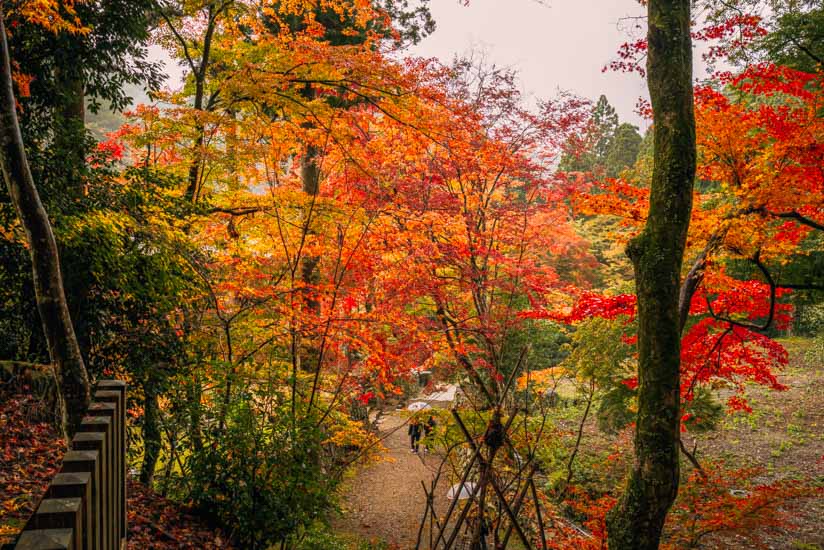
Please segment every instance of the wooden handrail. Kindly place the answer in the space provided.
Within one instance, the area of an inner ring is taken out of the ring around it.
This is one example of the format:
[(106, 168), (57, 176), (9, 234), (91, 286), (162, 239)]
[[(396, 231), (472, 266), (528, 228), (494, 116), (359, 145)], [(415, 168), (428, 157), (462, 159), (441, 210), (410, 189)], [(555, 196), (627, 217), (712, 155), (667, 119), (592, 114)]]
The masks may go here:
[(18, 538), (14, 549), (21, 550), (121, 550), (126, 547), (127, 522), (126, 485), (126, 382), (114, 380), (98, 381), (91, 405), (71, 442), (70, 449), (64, 456), (60, 470), (51, 481), (43, 497)]

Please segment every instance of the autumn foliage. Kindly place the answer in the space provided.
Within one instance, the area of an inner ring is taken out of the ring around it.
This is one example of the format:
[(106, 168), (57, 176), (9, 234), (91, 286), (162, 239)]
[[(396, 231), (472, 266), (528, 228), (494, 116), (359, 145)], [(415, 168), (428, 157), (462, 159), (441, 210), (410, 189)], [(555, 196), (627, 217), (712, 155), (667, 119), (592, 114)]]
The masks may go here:
[[(296, 547), (334, 505), (340, 482), (353, 466), (380, 459), (381, 442), (372, 420), (412, 395), (420, 371), (463, 385), (466, 407), (485, 412), (501, 399), (509, 375), (523, 367), (515, 392), (542, 405), (524, 414), (524, 427), (541, 415), (541, 428), (515, 438), (543, 461), (538, 493), (558, 548), (605, 548), (605, 519), (625, 470), (638, 388), (636, 302), (622, 249), (643, 227), (649, 207), (650, 143), (623, 172), (562, 170), (564, 159), (591, 152), (600, 138), (589, 101), (567, 93), (535, 103), (520, 94), (515, 73), (468, 57), (449, 64), (409, 56), (402, 47), (431, 31), (424, 11), (405, 12), (406, 2), (190, 0), (157, 5), (150, 39), (184, 67), (184, 81), (152, 90), (148, 103), (130, 106), (118, 127), (87, 146), (78, 187), (63, 201), (48, 128), (36, 117), (46, 84), (18, 61), (14, 70), (21, 117), (32, 139), (37, 173), (52, 192), (56, 232), (63, 248), (78, 333), (93, 376), (122, 376), (133, 389), (133, 466), (144, 483), (130, 485), (130, 537), (139, 546), (162, 548)], [(824, 221), (824, 77), (763, 59), (742, 69), (719, 72), (695, 87), (698, 170), (682, 277), (681, 422), (685, 437), (712, 428), (724, 401), (730, 414), (750, 411), (747, 391), (753, 384), (780, 392), (789, 353), (775, 337), (794, 325), (797, 292), (821, 288), (818, 280), (794, 268), (817, 254)], [(758, 469), (693, 458), (665, 531), (666, 548), (694, 547), (730, 531), (750, 531), (755, 545), (762, 528), (791, 525), (792, 503), (821, 494), (804, 481), (766, 480)], [(33, 398), (14, 395), (1, 403), (0, 535), (9, 535), (27, 515), (58, 463), (60, 443), (48, 425), (25, 417)], [(694, 27), (693, 38), (709, 44), (707, 61), (728, 59), (769, 34), (762, 18), (744, 12)], [(63, 38), (89, 35), (80, 2), (17, 4), (8, 16), (12, 35), (21, 24)], [(564, 383), (587, 410), (576, 431), (559, 418), (550, 443), (538, 442), (548, 416), (546, 399), (559, 399)], [(609, 444), (584, 477), (574, 455), (586, 441), (590, 405)], [(645, 40), (623, 44), (610, 69), (644, 74)], [(26, 254), (18, 222), (4, 214), (0, 238), (10, 265)], [(30, 280), (15, 272), (4, 279), (24, 294)], [(29, 354), (42, 342), (31, 336), (14, 351)], [(225, 529), (203, 528), (203, 516)], [(534, 528), (538, 513), (525, 507)]]

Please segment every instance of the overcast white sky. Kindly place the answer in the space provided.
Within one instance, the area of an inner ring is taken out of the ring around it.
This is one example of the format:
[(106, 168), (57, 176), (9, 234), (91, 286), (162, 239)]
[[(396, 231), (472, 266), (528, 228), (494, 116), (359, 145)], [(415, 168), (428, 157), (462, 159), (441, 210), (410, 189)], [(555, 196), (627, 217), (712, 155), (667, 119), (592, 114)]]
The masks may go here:
[[(602, 72), (602, 68), (615, 56), (619, 45), (627, 41), (633, 20), (620, 21), (623, 17), (643, 15), (645, 9), (634, 0), (548, 0), (542, 3), (531, 0), (471, 0), (468, 6), (462, 6), (458, 0), (431, 0), (430, 6), (438, 27), (435, 33), (411, 50), (414, 54), (429, 57), (437, 57), (448, 63), (455, 54), (463, 54), (476, 47), (482, 48), (491, 62), (517, 69), (525, 92), (540, 97), (551, 97), (561, 88), (594, 100), (602, 93), (606, 95), (623, 120), (646, 128), (646, 123), (633, 112), (639, 96), (647, 97), (646, 84), (637, 74)], [(636, 37), (643, 36), (646, 28), (635, 31)]]
[[(431, 0), (430, 7), (437, 24), (437, 31), (409, 51), (413, 55), (438, 58), (448, 64), (456, 54), (465, 54), (474, 49), (482, 49), (490, 62), (518, 69), (523, 90), (530, 95), (550, 99), (560, 88), (594, 100), (603, 92), (616, 109), (622, 121), (629, 121), (644, 130), (648, 124), (634, 112), (639, 97), (648, 97), (645, 81), (637, 74), (602, 72), (602, 68), (615, 57), (620, 44), (645, 35), (645, 20), (625, 19), (644, 15), (645, 9), (634, 0), (472, 0), (467, 7), (458, 0)], [(156, 46), (151, 48), (153, 58), (165, 59), (171, 82), (179, 81), (181, 70)], [(703, 71), (703, 66), (697, 58), (696, 75)], [(633, 25), (640, 22), (643, 28), (633, 30)]]

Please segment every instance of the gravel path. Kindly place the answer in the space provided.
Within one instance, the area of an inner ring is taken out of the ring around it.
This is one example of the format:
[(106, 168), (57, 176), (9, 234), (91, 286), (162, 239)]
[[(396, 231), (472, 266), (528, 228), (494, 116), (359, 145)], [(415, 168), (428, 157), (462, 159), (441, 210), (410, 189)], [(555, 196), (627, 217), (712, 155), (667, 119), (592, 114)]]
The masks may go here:
[[(399, 549), (414, 549), (420, 522), (425, 508), (425, 497), (421, 481), (429, 487), (440, 462), (440, 457), (423, 454), (414, 454), (410, 452), (405, 420), (395, 413), (383, 418), (380, 425), (381, 436), (385, 436), (384, 444), (388, 451), (385, 459), (364, 469), (349, 484), (342, 500), (344, 509), (341, 515), (333, 519), (332, 524), (337, 532), (354, 534), (367, 539), (380, 539)], [(436, 506), (445, 507), (445, 494), (449, 486), (448, 481), (443, 479), (437, 490)], [(428, 539), (428, 529), (423, 534)], [(443, 514), (445, 510), (437, 510)]]

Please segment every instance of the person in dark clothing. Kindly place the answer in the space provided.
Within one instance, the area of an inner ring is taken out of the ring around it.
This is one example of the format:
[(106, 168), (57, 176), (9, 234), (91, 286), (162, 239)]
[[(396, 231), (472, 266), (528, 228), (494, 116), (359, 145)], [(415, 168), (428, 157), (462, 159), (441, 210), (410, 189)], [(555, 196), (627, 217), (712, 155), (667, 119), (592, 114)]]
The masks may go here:
[(413, 453), (417, 453), (419, 449), (419, 443), (421, 436), (421, 426), (419, 421), (416, 417), (410, 420), (408, 428), (408, 433), (410, 437), (411, 450)]

